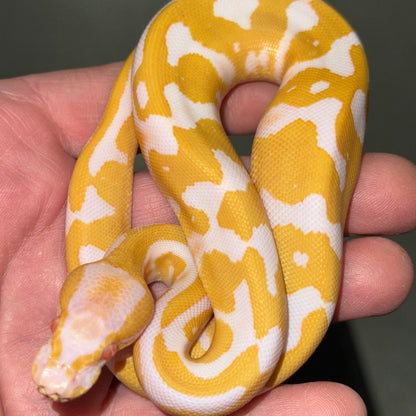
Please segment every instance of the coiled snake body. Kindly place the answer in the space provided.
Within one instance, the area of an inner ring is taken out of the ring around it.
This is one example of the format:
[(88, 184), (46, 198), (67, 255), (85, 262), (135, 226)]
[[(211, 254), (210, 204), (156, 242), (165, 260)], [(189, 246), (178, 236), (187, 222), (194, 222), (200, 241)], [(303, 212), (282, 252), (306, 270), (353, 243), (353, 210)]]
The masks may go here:
[[(61, 291), (59, 311), (51, 341), (40, 349), (33, 366), (33, 377), (42, 393), (60, 402), (83, 394), (95, 381), (106, 361), (122, 382), (169, 413), (181, 415), (229, 414), (262, 392), (281, 383), (305, 362), (322, 338), (333, 316), (340, 279), (344, 221), (359, 167), (365, 124), (367, 85), (367, 67), (363, 49), (354, 31), (338, 14), (320, 0), (179, 0), (169, 3), (152, 21), (119, 75), (101, 123), (78, 159), (69, 188), (67, 223), (67, 259), (69, 275)], [(251, 170), (248, 174), (223, 131), (218, 113), (221, 101), (234, 85), (251, 80), (266, 80), (279, 84), (279, 90), (259, 124), (253, 145)], [(153, 178), (173, 207), (180, 224), (131, 229), (130, 216), (134, 159), (139, 145)], [(147, 285), (160, 280), (170, 289), (155, 303)], [(133, 343), (133, 351), (124, 348)]]

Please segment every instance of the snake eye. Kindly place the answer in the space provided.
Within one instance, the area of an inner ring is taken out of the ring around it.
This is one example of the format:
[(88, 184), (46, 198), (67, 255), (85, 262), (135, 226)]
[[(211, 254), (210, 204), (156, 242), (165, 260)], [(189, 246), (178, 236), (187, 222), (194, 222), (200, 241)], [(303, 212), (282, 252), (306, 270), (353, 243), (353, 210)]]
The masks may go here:
[(116, 354), (117, 350), (117, 344), (113, 342), (106, 347), (104, 349), (102, 354), (101, 359), (107, 361), (109, 360)]
[(59, 314), (58, 316), (53, 319), (50, 324), (50, 328), (52, 333), (54, 333), (56, 330), (59, 324), (60, 316)]

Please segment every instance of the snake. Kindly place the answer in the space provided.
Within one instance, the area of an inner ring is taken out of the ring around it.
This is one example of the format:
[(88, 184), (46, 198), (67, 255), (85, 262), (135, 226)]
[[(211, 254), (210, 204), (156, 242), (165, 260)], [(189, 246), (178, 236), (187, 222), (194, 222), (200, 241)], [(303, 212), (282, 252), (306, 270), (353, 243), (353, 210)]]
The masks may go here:
[[(61, 290), (57, 315), (53, 320), (51, 339), (39, 350), (31, 370), (38, 390), (50, 399), (63, 402), (84, 395), (96, 381), (106, 364), (120, 381), (170, 415), (229, 415), (256, 397), (284, 382), (306, 362), (323, 338), (335, 311), (341, 278), (344, 225), (359, 170), (366, 121), (368, 86), (368, 69), (364, 49), (354, 29), (330, 6), (320, 0), (178, 0), (168, 3), (148, 25), (117, 78), (102, 120), (76, 161), (68, 192), (66, 227), (66, 251), (68, 274)], [(278, 85), (278, 91), (260, 119), (253, 141), (250, 168), (245, 167), (226, 134), (220, 117), (223, 100), (235, 86), (254, 81), (267, 81)], [(151, 175), (177, 217), (177, 224), (155, 224), (132, 229), (131, 215), (134, 163), (139, 148)], [(157, 281), (166, 288), (156, 300), (151, 288)]]

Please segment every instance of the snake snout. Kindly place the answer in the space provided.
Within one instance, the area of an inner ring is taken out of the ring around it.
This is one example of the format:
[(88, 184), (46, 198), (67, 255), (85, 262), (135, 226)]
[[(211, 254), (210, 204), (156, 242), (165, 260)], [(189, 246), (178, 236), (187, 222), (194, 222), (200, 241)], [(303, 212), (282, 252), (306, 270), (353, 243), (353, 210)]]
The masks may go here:
[(67, 368), (58, 369), (55, 367), (54, 369), (46, 368), (42, 373), (39, 380), (34, 379), (38, 386), (38, 391), (52, 400), (56, 402), (66, 402), (76, 398), (86, 393), (98, 377), (100, 373), (100, 369), (95, 369), (95, 373), (85, 374), (85, 369), (79, 372), (74, 372), (73, 375), (68, 375)]
[(70, 364), (64, 362), (58, 361), (51, 356), (51, 343), (49, 342), (40, 349), (32, 368), (32, 376), (37, 386), (38, 391), (42, 394), (57, 402), (64, 402), (78, 397), (86, 392), (94, 383), (98, 377), (101, 371), (102, 363), (83, 367), (78, 370), (74, 369)]
[(48, 397), (55, 402), (59, 402), (63, 403), (69, 401), (69, 399), (64, 397), (61, 397), (58, 393), (48, 394), (47, 389), (43, 386), (39, 386), (38, 389), (39, 393), (40, 393)]
[(70, 374), (74, 371), (62, 365), (52, 367), (51, 365), (47, 365), (42, 368), (37, 367), (34, 371), (33, 377), (38, 387), (38, 391), (42, 394), (48, 397), (54, 401), (61, 402), (66, 401), (74, 397), (74, 381), (76, 378), (76, 374)]
[(56, 402), (65, 402), (76, 398), (82, 395), (89, 390), (99, 376), (101, 368), (94, 368), (88, 367), (78, 371), (73, 370), (65, 365), (51, 365), (39, 370), (33, 377), (38, 387), (38, 391), (52, 400)]

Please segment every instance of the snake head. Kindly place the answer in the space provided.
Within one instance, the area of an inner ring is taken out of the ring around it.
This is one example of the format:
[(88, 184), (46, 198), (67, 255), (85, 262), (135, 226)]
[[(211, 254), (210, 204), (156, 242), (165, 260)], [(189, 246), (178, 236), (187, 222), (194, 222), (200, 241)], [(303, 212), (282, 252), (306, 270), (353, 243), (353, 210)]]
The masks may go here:
[(54, 332), (51, 339), (39, 350), (32, 367), (32, 376), (40, 392), (55, 401), (65, 401), (76, 398), (90, 389), (97, 379), (105, 363), (114, 356), (116, 352), (135, 341), (151, 317), (153, 309), (153, 299), (149, 290), (141, 285), (137, 280), (125, 271), (103, 262), (98, 262), (81, 266), (70, 274), (66, 280), (60, 294), (60, 317), (52, 323)]
[(115, 341), (113, 337), (104, 335), (109, 331), (105, 327), (106, 323), (102, 321), (102, 317), (93, 316), (90, 310), (79, 310), (69, 316), (61, 316), (55, 325), (55, 331), (49, 342), (40, 349), (34, 361), (32, 368), (32, 376), (38, 387), (38, 391), (55, 401), (61, 402), (76, 398), (90, 389), (97, 379), (105, 363), (114, 356), (120, 347), (120, 343)]

